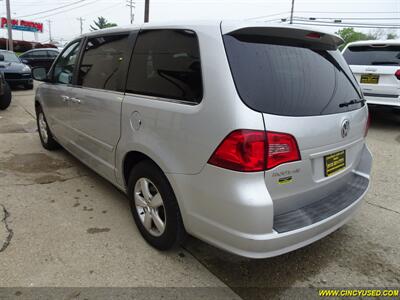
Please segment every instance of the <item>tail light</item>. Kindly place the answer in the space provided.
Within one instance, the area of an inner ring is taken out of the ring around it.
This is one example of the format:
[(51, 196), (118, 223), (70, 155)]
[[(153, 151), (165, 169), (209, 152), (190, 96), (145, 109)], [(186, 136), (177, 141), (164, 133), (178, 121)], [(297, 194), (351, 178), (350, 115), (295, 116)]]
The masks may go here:
[(400, 69), (396, 71), (394, 75), (395, 75), (398, 80), (400, 80)]
[(223, 168), (245, 172), (255, 172), (264, 170), (265, 154), (265, 131), (237, 130), (229, 134), (222, 142), (215, 151), (207, 163)]
[(283, 133), (248, 130), (236, 130), (229, 134), (222, 142), (214, 152), (207, 163), (223, 168), (243, 172), (253, 172), (262, 171), (273, 168), (283, 163), (299, 160), (300, 156), (295, 138), (291, 135)]
[(294, 161), (300, 160), (300, 155), (296, 140), (292, 135), (284, 133), (272, 132), (267, 132), (267, 156), (266, 169), (271, 169), (281, 164)]

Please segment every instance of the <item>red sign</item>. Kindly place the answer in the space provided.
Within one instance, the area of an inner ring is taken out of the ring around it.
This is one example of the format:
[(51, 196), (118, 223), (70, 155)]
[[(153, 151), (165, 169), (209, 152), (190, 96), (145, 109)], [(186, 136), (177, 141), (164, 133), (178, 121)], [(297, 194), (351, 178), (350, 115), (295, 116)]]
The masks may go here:
[[(39, 23), (30, 21), (11, 19), (12, 29), (25, 31), (38, 32), (43, 32), (43, 23)], [(7, 18), (3, 17), (1, 19), (1, 28), (6, 28), (7, 26)]]

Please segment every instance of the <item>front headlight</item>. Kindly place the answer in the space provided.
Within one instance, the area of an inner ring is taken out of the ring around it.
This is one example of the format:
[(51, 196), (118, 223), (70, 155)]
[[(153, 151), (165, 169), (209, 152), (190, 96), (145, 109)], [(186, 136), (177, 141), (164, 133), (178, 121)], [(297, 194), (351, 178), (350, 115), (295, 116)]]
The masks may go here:
[(22, 72), (28, 72), (26, 73), (31, 72), (31, 70), (29, 66), (25, 65), (22, 70)]

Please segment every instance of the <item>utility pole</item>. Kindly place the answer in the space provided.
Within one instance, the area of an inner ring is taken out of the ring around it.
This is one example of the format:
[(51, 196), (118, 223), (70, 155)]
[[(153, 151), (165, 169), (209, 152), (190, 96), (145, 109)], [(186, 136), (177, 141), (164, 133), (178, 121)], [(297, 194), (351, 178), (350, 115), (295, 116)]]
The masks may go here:
[(85, 19), (81, 17), (77, 18), (77, 19), (80, 23), (80, 33), (82, 36), (83, 30), (83, 21), (85, 21)]
[(292, 0), (291, 11), (290, 20), (290, 24), (293, 24), (293, 19), (294, 5), (294, 1), (296, 0)]
[(133, 24), (134, 18), (134, 13), (133, 11), (135, 7), (134, 1), (132, 0), (127, 0), (127, 4), (126, 4), (130, 9), (130, 24)]
[(10, 1), (11, 0), (6, 0), (7, 19), (7, 23), (8, 39), (8, 50), (13, 51), (13, 47), (12, 30), (11, 14)]
[(52, 40), (51, 29), (51, 25), (52, 21), (50, 20), (45, 20), (48, 22), (49, 34), (49, 41), (51, 44)]
[(145, 5), (144, 20), (145, 23), (149, 22), (149, 12), (150, 4), (150, 0), (145, 0)]

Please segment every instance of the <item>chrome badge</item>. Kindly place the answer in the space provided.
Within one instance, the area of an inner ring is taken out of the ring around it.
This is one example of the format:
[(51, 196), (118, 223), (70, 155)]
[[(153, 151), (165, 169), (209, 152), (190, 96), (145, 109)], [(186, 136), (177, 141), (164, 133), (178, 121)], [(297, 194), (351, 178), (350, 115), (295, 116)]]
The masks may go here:
[(341, 134), (342, 138), (345, 138), (348, 134), (350, 130), (350, 121), (346, 119), (342, 123), (341, 130)]

